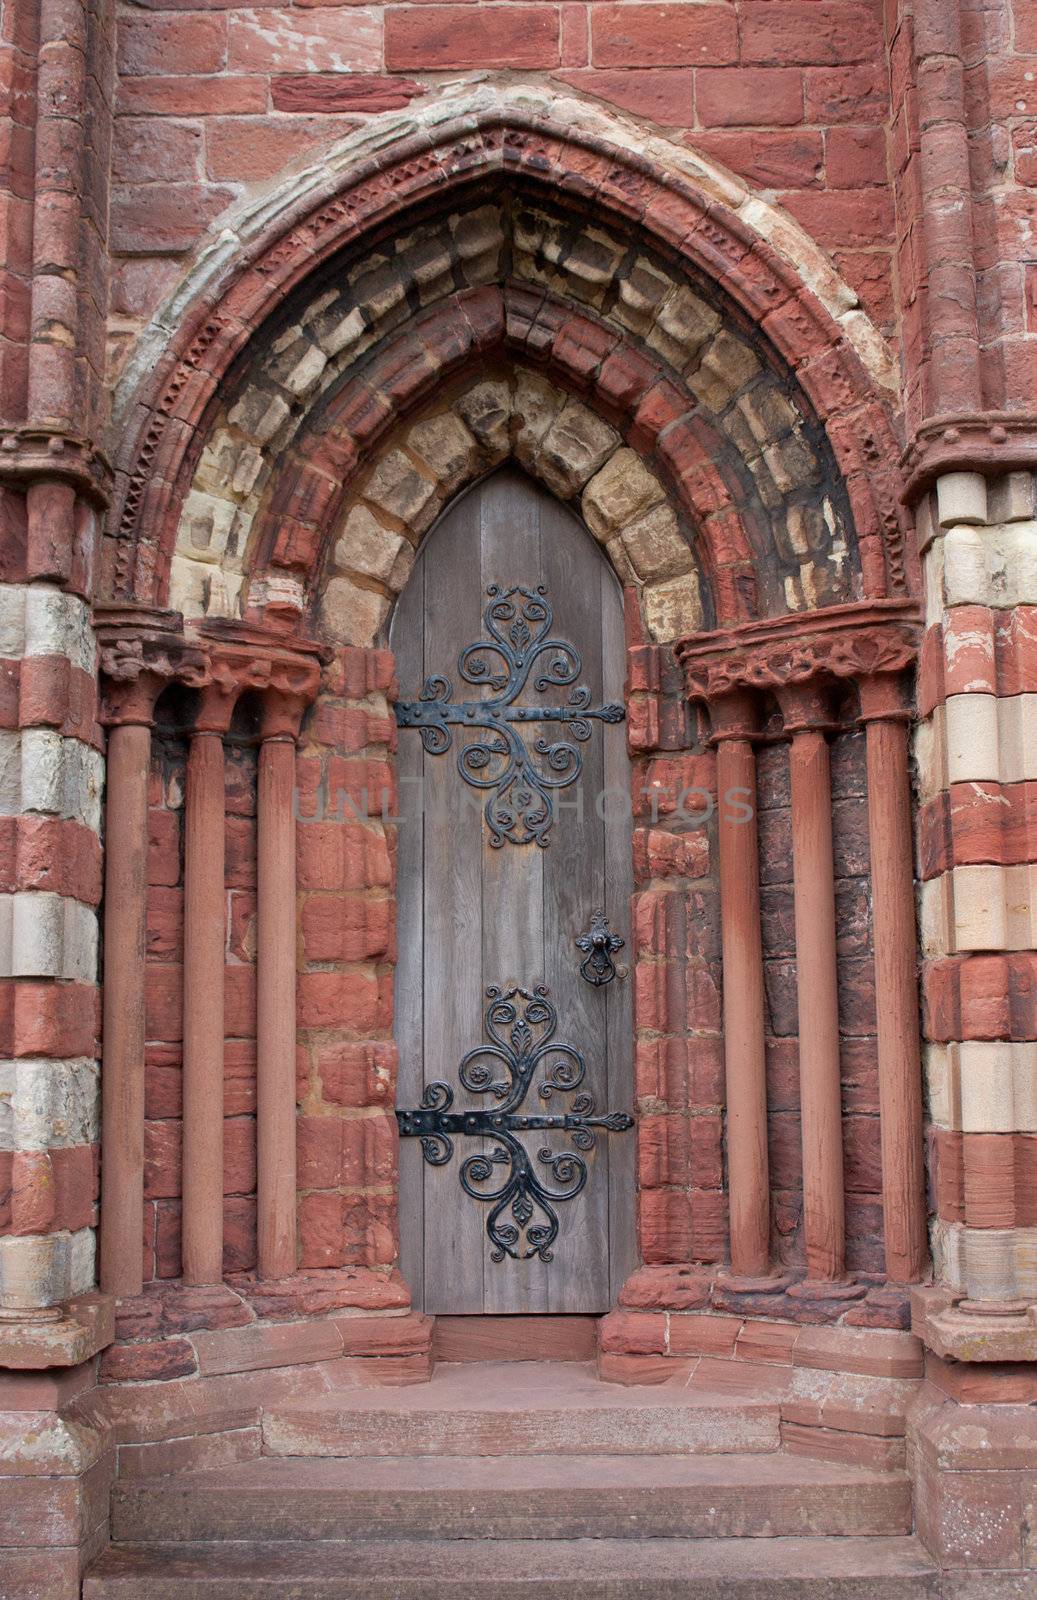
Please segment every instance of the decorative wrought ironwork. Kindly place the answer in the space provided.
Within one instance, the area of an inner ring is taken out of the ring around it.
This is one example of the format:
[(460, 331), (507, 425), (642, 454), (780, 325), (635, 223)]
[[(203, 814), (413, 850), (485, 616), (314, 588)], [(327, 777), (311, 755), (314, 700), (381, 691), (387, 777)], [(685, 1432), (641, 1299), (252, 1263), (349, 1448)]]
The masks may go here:
[[(570, 1044), (555, 1040), (557, 1013), (544, 986), (534, 989), (489, 987), (483, 1025), (489, 1040), (466, 1052), (457, 1070), (461, 1086), (472, 1094), (493, 1096), (498, 1106), (453, 1110), (454, 1089), (442, 1080), (426, 1084), (419, 1108), (396, 1110), (401, 1137), (418, 1137), (426, 1161), (438, 1167), (451, 1161), (456, 1136), (484, 1137), (495, 1142), (489, 1151), (468, 1156), (460, 1166), (460, 1185), (470, 1197), (492, 1206), (486, 1225), (493, 1260), (538, 1258), (549, 1263), (560, 1225), (555, 1206), (575, 1198), (587, 1184), (588, 1170), (582, 1155), (596, 1146), (595, 1128), (617, 1133), (633, 1127), (633, 1118), (625, 1112), (596, 1113), (592, 1094), (578, 1093), (564, 1113), (525, 1112), (521, 1110), (541, 1063), (546, 1069), (536, 1091), (543, 1102), (578, 1089), (587, 1073), (583, 1055)], [(549, 1169), (554, 1189), (539, 1175), (517, 1132), (558, 1129), (570, 1133), (575, 1150), (540, 1148), (535, 1159)], [(479, 1186), (490, 1183), (500, 1168), (506, 1169), (501, 1182), (491, 1190)]]
[(600, 908), (592, 913), (590, 929), (574, 941), (579, 949), (586, 953), (586, 959), (581, 963), (580, 972), (585, 980), (595, 986), (604, 986), (615, 978), (617, 970), (611, 956), (624, 947), (625, 940), (609, 931), (609, 921)]
[[(395, 710), (398, 727), (419, 729), (426, 753), (439, 756), (451, 747), (453, 726), (486, 729), (486, 737), (458, 749), (456, 766), (462, 778), (475, 788), (493, 791), (483, 807), (492, 846), (535, 843), (546, 848), (554, 815), (550, 791), (573, 784), (582, 772), (583, 754), (568, 740), (549, 741), (543, 734), (533, 742), (533, 751), (544, 758), (544, 766), (536, 765), (516, 726), (531, 723), (562, 723), (573, 740), (583, 743), (591, 738), (591, 719), (618, 724), (625, 716), (623, 706), (613, 703), (592, 708), (589, 688), (575, 684), (583, 668), (579, 652), (569, 641), (551, 636), (554, 615), (543, 584), (536, 589), (490, 585), (483, 622), (490, 637), (466, 645), (458, 656), (457, 671), (465, 683), (488, 686), (495, 692), (482, 700), (454, 702), (452, 682), (439, 674), (427, 676), (418, 701), (397, 703)], [(567, 706), (515, 705), (537, 662), (542, 663), (532, 685), (537, 692), (572, 685)]]

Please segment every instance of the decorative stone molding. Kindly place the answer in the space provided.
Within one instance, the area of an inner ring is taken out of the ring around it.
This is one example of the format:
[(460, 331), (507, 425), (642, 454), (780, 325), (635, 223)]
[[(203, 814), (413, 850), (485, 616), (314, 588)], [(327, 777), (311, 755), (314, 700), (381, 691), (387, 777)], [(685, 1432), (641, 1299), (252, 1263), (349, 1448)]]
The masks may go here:
[(789, 618), (678, 642), (674, 650), (684, 673), (688, 698), (708, 703), (738, 690), (759, 689), (775, 691), (825, 680), (867, 680), (877, 675), (901, 673), (912, 665), (920, 648), (916, 608), (910, 603), (889, 602), (836, 608), (805, 617)]
[(904, 475), (903, 499), (905, 504), (914, 505), (943, 475), (960, 472), (977, 473), (990, 478), (1002, 477), (1012, 471), (1037, 471), (1037, 413), (991, 411), (939, 417), (920, 427), (901, 458)]
[(181, 614), (114, 607), (99, 609), (97, 630), (101, 638), (100, 667), (104, 697), (103, 720), (110, 726), (131, 722), (150, 722), (156, 697), (173, 682), (224, 702), (227, 722), (240, 695), (253, 691), (308, 704), (317, 694), (322, 664), (329, 658), (326, 648), (314, 641), (241, 624), (204, 623), (201, 629), (184, 632)]
[(36, 482), (55, 481), (69, 485), (98, 509), (104, 509), (109, 502), (111, 490), (111, 467), (105, 455), (90, 441), (59, 430), (35, 427), (23, 427), (15, 429), (5, 428), (0, 433), (0, 484), (11, 483), (27, 486)]

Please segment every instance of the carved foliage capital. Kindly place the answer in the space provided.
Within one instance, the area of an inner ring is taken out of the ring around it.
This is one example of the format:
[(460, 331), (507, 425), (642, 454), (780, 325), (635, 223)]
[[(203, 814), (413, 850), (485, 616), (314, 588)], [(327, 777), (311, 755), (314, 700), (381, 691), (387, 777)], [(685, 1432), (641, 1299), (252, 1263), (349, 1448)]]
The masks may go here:
[(689, 648), (681, 652), (687, 697), (710, 703), (739, 691), (758, 689), (775, 692), (817, 680), (858, 680), (878, 674), (897, 674), (911, 665), (918, 651), (914, 629), (899, 623), (828, 633), (818, 632), (808, 636), (739, 647), (737, 640), (715, 654), (696, 656)]

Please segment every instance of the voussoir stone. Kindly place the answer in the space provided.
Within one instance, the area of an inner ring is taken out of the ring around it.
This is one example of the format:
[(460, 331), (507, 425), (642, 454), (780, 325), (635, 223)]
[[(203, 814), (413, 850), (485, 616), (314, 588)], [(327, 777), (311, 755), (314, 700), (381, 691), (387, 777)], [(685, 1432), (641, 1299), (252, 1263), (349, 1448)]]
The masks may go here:
[(388, 614), (389, 600), (375, 591), (361, 588), (346, 578), (335, 577), (330, 580), (325, 589), (321, 611), (321, 619), (328, 634), (340, 643), (363, 646), (372, 644)]
[(664, 499), (664, 490), (658, 480), (645, 466), (636, 452), (623, 446), (610, 457), (585, 487), (581, 502), (584, 518), (594, 535), (605, 542)]
[(366, 506), (356, 504), (349, 513), (335, 547), (334, 566), (337, 572), (344, 573), (352, 572), (388, 583), (401, 550), (406, 543), (402, 536), (383, 526)]

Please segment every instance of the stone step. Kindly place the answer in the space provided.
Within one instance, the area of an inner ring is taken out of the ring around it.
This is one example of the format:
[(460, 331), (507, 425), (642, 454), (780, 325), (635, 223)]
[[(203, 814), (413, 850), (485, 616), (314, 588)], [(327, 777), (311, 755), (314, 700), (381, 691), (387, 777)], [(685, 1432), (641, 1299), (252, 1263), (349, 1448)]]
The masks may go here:
[(689, 1388), (679, 1381), (632, 1389), (600, 1382), (590, 1363), (497, 1363), (438, 1365), (429, 1384), (396, 1389), (385, 1387), (346, 1388), (311, 1401), (272, 1403), (263, 1420), (263, 1450), (268, 1454), (295, 1456), (374, 1456), (550, 1454), (563, 1447), (567, 1454), (688, 1454), (774, 1451), (779, 1445), (779, 1407), (773, 1396), (756, 1397)]
[(942, 1587), (922, 1547), (912, 1537), (822, 1539), (800, 1538), (646, 1541), (604, 1540), (427, 1542), (423, 1541), (187, 1545), (139, 1544), (111, 1548), (91, 1568), (84, 1583), (83, 1600), (246, 1600), (266, 1596), (271, 1600), (453, 1600), (460, 1592), (469, 1600), (633, 1600), (879, 1600), (938, 1600)]
[(910, 1489), (905, 1475), (775, 1453), (768, 1455), (632, 1458), (621, 1456), (520, 1456), (506, 1459), (405, 1457), (356, 1459), (263, 1458), (218, 1469), (158, 1479), (125, 1480), (113, 1488), (112, 1535), (116, 1541), (197, 1541), (248, 1540), (260, 1529), (266, 1538), (291, 1540), (472, 1539), (729, 1538), (824, 1535), (900, 1535), (911, 1530)]

